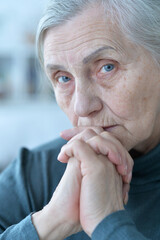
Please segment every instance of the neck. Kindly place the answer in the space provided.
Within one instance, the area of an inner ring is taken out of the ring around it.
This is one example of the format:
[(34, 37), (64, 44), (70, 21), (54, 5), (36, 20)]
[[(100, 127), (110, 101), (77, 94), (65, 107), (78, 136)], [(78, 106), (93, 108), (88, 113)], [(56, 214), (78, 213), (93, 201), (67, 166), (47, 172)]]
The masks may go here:
[(150, 137), (142, 143), (134, 148), (134, 150), (138, 152), (142, 155), (147, 153), (157, 146), (160, 142), (160, 121), (157, 121), (155, 125), (154, 124), (154, 128)]

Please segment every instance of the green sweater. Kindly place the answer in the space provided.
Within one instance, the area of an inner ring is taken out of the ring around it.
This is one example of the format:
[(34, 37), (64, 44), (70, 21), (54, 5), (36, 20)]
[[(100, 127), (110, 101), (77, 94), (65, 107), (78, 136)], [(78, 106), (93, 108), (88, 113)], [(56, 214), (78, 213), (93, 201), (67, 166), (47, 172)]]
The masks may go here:
[[(0, 240), (38, 240), (39, 238), (31, 220), (31, 214), (41, 209), (50, 201), (51, 197), (65, 170), (67, 164), (63, 164), (57, 161), (57, 156), (61, 147), (66, 141), (59, 139), (31, 151), (26, 149), (22, 149), (17, 160), (13, 161), (8, 168), (3, 171), (0, 176)], [(160, 144), (156, 148), (144, 156), (134, 160), (135, 162), (128, 205), (126, 206), (126, 210), (116, 212), (106, 217), (97, 227), (92, 235), (91, 239), (95, 240), (143, 240), (152, 239), (156, 240), (160, 239), (160, 162)], [(70, 240), (85, 240), (90, 239), (84, 232), (81, 232), (66, 238)]]

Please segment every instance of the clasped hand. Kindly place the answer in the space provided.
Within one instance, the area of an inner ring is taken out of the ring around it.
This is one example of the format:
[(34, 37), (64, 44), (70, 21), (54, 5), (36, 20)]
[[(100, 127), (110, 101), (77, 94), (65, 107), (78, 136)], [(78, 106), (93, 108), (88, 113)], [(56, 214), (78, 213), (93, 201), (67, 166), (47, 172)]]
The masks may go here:
[[(126, 149), (121, 144), (116, 138), (109, 133), (98, 127), (88, 129), (82, 129), (76, 128), (70, 132), (70, 137), (65, 132), (61, 135), (68, 140), (69, 140), (67, 144), (63, 146), (59, 155), (58, 160), (64, 163), (68, 163), (66, 170), (60, 182), (49, 203), (45, 208), (51, 217), (52, 213), (55, 220), (55, 214), (60, 217), (58, 218), (61, 228), (61, 232), (58, 239), (62, 239), (83, 229), (90, 237), (97, 225), (106, 217), (110, 214), (116, 211), (125, 209), (123, 203), (127, 203), (128, 199), (129, 184), (131, 180), (133, 164), (133, 161)], [(63, 237), (61, 234), (63, 231)]]

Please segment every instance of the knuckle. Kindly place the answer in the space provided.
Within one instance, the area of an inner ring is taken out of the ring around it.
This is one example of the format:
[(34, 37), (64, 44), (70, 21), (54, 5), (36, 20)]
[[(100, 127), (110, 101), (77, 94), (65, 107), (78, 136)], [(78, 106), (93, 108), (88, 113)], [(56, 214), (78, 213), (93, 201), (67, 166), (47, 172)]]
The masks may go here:
[(95, 145), (97, 143), (98, 144), (102, 144), (104, 140), (100, 135), (95, 135), (97, 136), (94, 136), (86, 142), (93, 143), (94, 141)]
[(127, 153), (127, 159), (130, 165), (131, 169), (133, 168), (134, 164), (134, 162), (132, 158), (128, 152)]
[(94, 129), (89, 128), (85, 129), (83, 133), (88, 135), (95, 134), (95, 131), (93, 130)]
[(100, 136), (101, 136), (103, 140), (108, 141), (108, 143), (109, 143), (120, 148), (119, 144), (118, 143), (116, 138), (115, 138), (109, 133), (105, 131), (101, 133)]
[(103, 133), (103, 131), (102, 127), (94, 126), (93, 128), (92, 126), (92, 131), (93, 129), (95, 133), (96, 132), (98, 134), (100, 134), (102, 131)]
[(111, 137), (110, 133), (106, 131), (103, 131), (103, 133), (102, 131), (100, 135), (105, 138)]
[(75, 139), (74, 141), (73, 139), (72, 145), (77, 148), (79, 148), (83, 147), (83, 141), (80, 139)]

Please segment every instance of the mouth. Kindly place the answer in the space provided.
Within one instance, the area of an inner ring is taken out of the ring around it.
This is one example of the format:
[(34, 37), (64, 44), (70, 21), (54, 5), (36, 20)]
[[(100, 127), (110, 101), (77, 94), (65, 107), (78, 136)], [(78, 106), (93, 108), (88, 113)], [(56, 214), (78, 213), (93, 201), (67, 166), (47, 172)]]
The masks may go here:
[(119, 125), (109, 125), (111, 126), (103, 127), (102, 127), (104, 131), (108, 131), (108, 132), (112, 130), (113, 129)]

